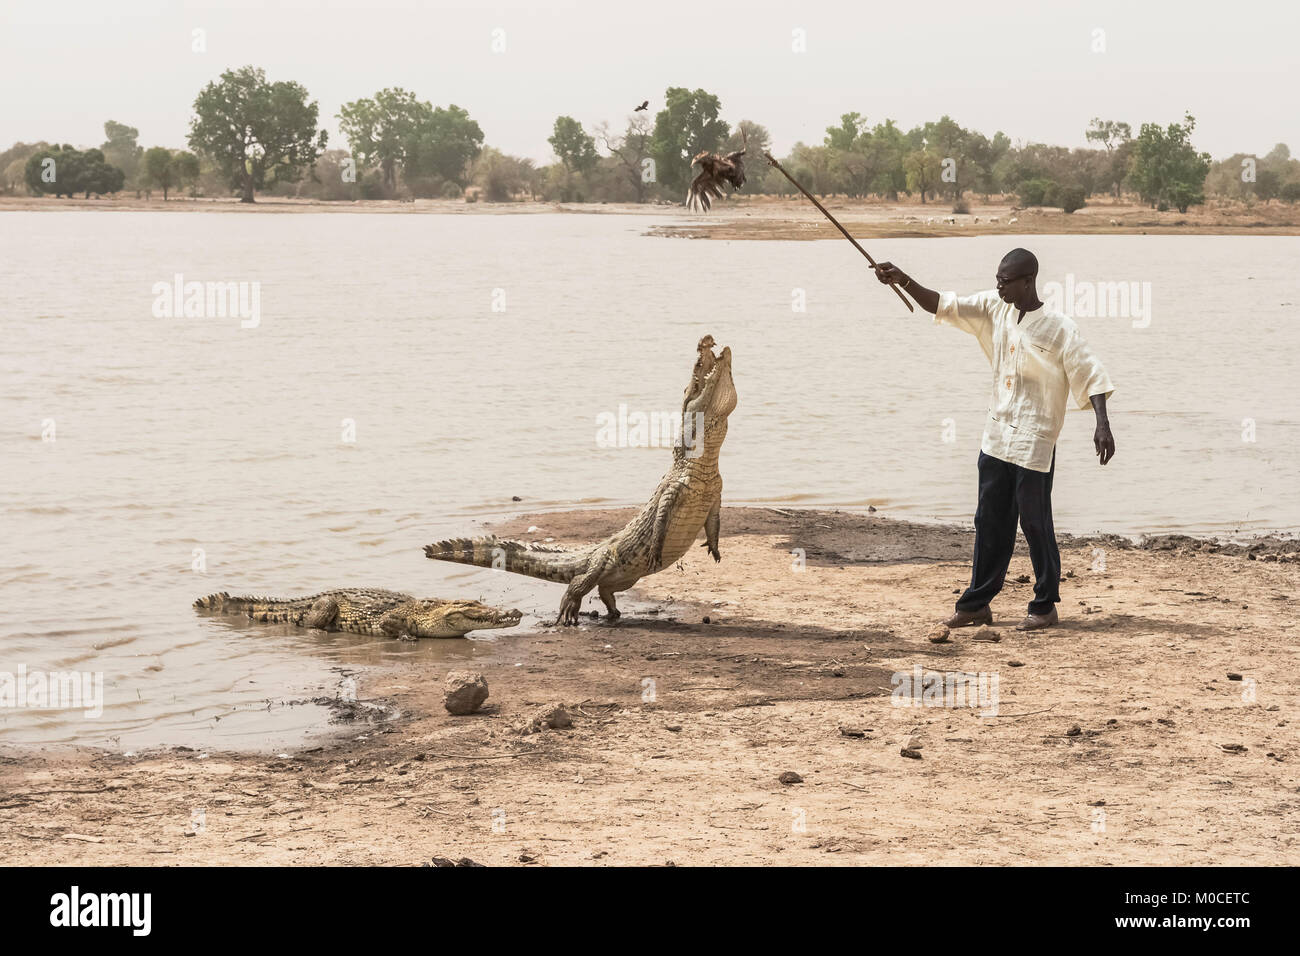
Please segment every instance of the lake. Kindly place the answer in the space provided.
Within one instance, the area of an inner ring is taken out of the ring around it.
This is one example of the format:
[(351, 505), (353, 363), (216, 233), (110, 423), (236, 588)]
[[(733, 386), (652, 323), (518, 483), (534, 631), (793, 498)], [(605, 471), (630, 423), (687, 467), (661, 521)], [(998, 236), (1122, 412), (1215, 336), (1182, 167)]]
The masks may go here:
[[(424, 560), (422, 544), (519, 510), (642, 504), (671, 460), (666, 447), (637, 447), (635, 422), (678, 410), (702, 334), (732, 347), (739, 402), (721, 458), (726, 503), (877, 509), (891, 517), (969, 522), (975, 508), (976, 462), (991, 372), (974, 338), (906, 311), (845, 242), (739, 242), (646, 238), (647, 228), (676, 218), (614, 215), (273, 215), (66, 211), (0, 214), (0, 282), (5, 338), (0, 379), (4, 553), (0, 560), (0, 672), (75, 670), (103, 673), (103, 714), (0, 707), (0, 738), (11, 743), (292, 747), (321, 727), (323, 710), (303, 700), (336, 695), (354, 673), (402, 659), (428, 659), (431, 673), (485, 654), (511, 654), (512, 631), (483, 632), (482, 640), (404, 643), (199, 617), (190, 603), (213, 590), (292, 596), (344, 585), (388, 587), (424, 596), (468, 596), (523, 608), (526, 628), (556, 611), (558, 586)], [(1300, 530), (1300, 427), (1294, 372), (1300, 348), (1300, 237), (1033, 237), (1022, 240), (1041, 260), (1040, 283), (1056, 282), (1117, 386), (1110, 407), (1118, 455), (1103, 469), (1093, 456), (1091, 411), (1071, 411), (1059, 443), (1054, 494), (1058, 530), (1235, 534)], [(871, 241), (869, 248), (932, 287), (968, 292), (991, 287), (997, 263), (1015, 236)], [(184, 316), (185, 283), (236, 283), (248, 312)], [(610, 441), (600, 424), (632, 422), (631, 441)]]

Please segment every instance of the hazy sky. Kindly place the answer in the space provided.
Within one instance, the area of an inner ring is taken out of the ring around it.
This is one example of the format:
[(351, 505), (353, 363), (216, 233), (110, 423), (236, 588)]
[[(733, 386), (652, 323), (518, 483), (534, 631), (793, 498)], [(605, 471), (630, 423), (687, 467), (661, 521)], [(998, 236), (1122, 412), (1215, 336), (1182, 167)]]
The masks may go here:
[[(1236, 151), (1262, 153), (1284, 141), (1300, 154), (1300, 52), (1300, 6), (1292, 2), (978, 2), (949, 0), (902, 3), (758, 2), (447, 2), (443, 0), (174, 0), (0, 0), (0, 69), (4, 106), (0, 114), (0, 147), (34, 139), (99, 146), (107, 118), (139, 127), (141, 144), (183, 147), (196, 93), (225, 69), (255, 63), (273, 80), (296, 79), (317, 100), (333, 146), (344, 147), (335, 116), (341, 104), (389, 86), (402, 86), (436, 105), (459, 104), (480, 123), (488, 143), (514, 154), (550, 161), (548, 138), (556, 115), (570, 114), (589, 127), (606, 118), (619, 128), (633, 106), (648, 98), (656, 111), (668, 86), (702, 87), (720, 96), (725, 120), (750, 119), (769, 127), (778, 153), (800, 140), (817, 143), (842, 112), (857, 110), (874, 122), (890, 116), (905, 128), (947, 113), (964, 126), (1021, 140), (1081, 147), (1089, 117), (1168, 124), (1190, 109), (1199, 123), (1193, 142), (1219, 159)], [(191, 50), (194, 29), (206, 30), (206, 53)], [(794, 30), (806, 31), (806, 53), (792, 52)], [(494, 29), (504, 31), (505, 51), (493, 52)], [(1092, 51), (1101, 29), (1105, 52)]]

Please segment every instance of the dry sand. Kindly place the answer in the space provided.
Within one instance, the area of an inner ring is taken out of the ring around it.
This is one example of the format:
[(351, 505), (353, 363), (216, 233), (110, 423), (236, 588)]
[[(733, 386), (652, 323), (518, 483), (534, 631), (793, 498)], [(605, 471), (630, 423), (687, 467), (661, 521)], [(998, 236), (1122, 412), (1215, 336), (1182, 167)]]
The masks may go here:
[[(483, 671), (492, 690), (484, 713), (453, 718), (440, 706), (443, 674), (409, 668), (374, 672), (363, 681), (361, 697), (392, 703), (404, 716), (388, 723), (347, 725), (339, 741), (286, 757), (173, 750), (138, 755), (5, 749), (0, 754), (0, 855), (11, 864), (418, 864), (437, 855), (494, 864), (1294, 864), (1300, 861), (1300, 753), (1296, 746), (1298, 541), (1262, 543), (1247, 550), (1170, 537), (1135, 548), (1120, 540), (1063, 539), (1062, 625), (1030, 635), (1014, 632), (1032, 587), (1022, 542), (994, 611), (1001, 642), (976, 642), (968, 629), (937, 645), (926, 637), (969, 577), (970, 531), (840, 513), (729, 508), (724, 511), (721, 565), (698, 549), (679, 566), (642, 581), (623, 621), (505, 636)], [(891, 704), (891, 675), (914, 668), (998, 674), (1000, 699), (996, 718), (965, 707), (902, 707)], [(497, 530), (515, 536), (534, 524), (561, 541), (592, 541), (622, 524), (629, 511), (526, 514)], [(575, 726), (522, 737), (511, 731), (542, 704), (567, 704)], [(804, 549), (806, 568), (795, 572), (791, 549)], [(791, 770), (803, 783), (779, 782)]]

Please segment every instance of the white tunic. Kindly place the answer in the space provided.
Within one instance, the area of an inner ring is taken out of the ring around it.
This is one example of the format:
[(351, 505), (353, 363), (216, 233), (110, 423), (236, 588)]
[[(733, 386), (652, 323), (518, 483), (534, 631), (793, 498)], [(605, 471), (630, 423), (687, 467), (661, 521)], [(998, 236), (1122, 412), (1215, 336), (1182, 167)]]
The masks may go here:
[(1018, 324), (1019, 308), (1002, 300), (995, 289), (960, 298), (951, 292), (941, 292), (934, 322), (959, 328), (974, 335), (991, 364), (995, 376), (981, 448), (988, 455), (1044, 474), (1051, 469), (1054, 446), (1061, 431), (1069, 396), (1081, 409), (1090, 407), (1090, 396), (1102, 394), (1108, 397), (1115, 391), (1103, 366), (1085, 342), (1073, 318), (1042, 308), (1027, 313)]

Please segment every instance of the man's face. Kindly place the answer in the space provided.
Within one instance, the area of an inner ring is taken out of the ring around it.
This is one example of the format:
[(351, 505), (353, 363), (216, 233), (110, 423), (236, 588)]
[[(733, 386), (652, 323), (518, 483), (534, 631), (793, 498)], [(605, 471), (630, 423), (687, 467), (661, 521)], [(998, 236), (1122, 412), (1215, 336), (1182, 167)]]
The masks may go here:
[(1004, 261), (999, 267), (995, 277), (997, 291), (1001, 299), (1008, 303), (1014, 303), (1020, 300), (1032, 284), (1035, 277), (1031, 274), (1025, 273), (1023, 267), (1017, 264)]

